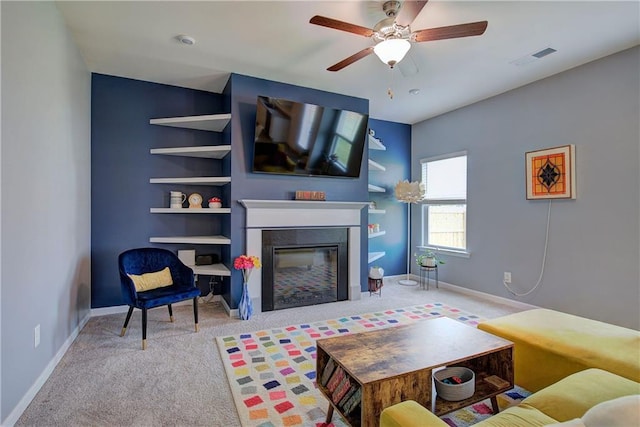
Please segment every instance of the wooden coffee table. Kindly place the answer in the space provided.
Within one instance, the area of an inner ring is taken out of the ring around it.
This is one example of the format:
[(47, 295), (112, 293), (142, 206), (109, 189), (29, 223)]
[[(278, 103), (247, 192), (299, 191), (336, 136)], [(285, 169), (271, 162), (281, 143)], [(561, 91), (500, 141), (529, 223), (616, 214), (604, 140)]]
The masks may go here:
[[(380, 414), (384, 408), (411, 398), (440, 416), (488, 398), (492, 399), (494, 413), (498, 410), (495, 396), (513, 387), (513, 343), (449, 318), (442, 317), (434, 319), (421, 321), (411, 325), (387, 328), (379, 330), (317, 340), (317, 386), (330, 402), (327, 417), (327, 424), (331, 421), (334, 410), (338, 411), (351, 426), (378, 426)], [(432, 380), (433, 371), (446, 366), (465, 366), (475, 371), (475, 392), (472, 397), (458, 402), (447, 401), (435, 396)], [(331, 385), (331, 378), (323, 385), (323, 374), (327, 365), (336, 367), (334, 373), (341, 369), (354, 389), (360, 388), (361, 397), (357, 405), (351, 405), (351, 412), (345, 402), (332, 402), (333, 394), (327, 386)], [(498, 387), (484, 380), (495, 375), (505, 382)]]

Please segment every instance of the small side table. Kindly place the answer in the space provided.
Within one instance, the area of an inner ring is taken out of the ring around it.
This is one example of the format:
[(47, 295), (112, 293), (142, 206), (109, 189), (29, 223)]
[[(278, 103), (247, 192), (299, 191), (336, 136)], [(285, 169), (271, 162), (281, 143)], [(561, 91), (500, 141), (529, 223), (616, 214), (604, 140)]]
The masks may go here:
[(425, 283), (425, 276), (426, 278), (426, 289), (429, 290), (430, 272), (435, 270), (435, 276), (436, 288), (440, 289), (439, 288), (438, 275), (438, 268), (437, 264), (434, 266), (420, 266), (420, 284), (422, 289), (424, 289)]
[(370, 295), (376, 294), (380, 296), (381, 298), (381, 289), (383, 285), (383, 279), (378, 279), (368, 278), (368, 288)]

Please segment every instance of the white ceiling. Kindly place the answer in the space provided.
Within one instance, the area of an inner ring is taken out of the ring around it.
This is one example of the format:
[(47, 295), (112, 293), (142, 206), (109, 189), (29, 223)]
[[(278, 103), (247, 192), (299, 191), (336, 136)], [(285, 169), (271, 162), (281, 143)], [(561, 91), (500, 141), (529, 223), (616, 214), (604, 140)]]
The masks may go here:
[[(414, 30), (485, 20), (490, 23), (483, 36), (411, 44), (408, 56), (392, 71), (373, 54), (337, 72), (326, 71), (327, 67), (373, 44), (372, 40), (357, 35), (309, 24), (311, 16), (320, 15), (370, 28), (383, 18), (382, 2), (337, 1), (73, 1), (57, 3), (90, 71), (216, 92), (222, 91), (230, 72), (368, 99), (372, 118), (411, 124), (461, 107), (636, 45), (640, 44), (640, 1), (453, 1), (431, 0), (410, 26)], [(549, 47), (558, 51), (524, 65), (513, 65), (514, 61)], [(181, 45), (174, 37), (185, 33), (198, 40), (194, 46)], [(408, 93), (413, 87), (421, 90), (417, 96)], [(393, 100), (386, 94), (389, 87), (394, 91)]]

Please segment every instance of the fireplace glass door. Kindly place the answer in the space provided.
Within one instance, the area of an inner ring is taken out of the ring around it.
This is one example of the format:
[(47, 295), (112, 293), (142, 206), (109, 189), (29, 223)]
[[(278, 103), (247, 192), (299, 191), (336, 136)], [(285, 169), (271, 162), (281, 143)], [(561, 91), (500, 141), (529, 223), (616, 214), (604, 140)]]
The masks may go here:
[(274, 274), (273, 297), (274, 310), (332, 302), (338, 301), (338, 246), (315, 246), (314, 247), (274, 248)]

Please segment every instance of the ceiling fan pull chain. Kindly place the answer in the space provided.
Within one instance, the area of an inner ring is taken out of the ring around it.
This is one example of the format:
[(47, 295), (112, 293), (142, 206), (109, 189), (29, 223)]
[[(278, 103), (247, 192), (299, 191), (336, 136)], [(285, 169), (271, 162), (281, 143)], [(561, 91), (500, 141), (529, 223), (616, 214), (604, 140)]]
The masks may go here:
[(391, 67), (389, 68), (391, 76), (390, 78), (391, 82), (387, 92), (390, 99), (393, 99), (394, 94), (392, 89), (393, 83), (393, 78), (394, 74), (393, 73), (393, 67)]

